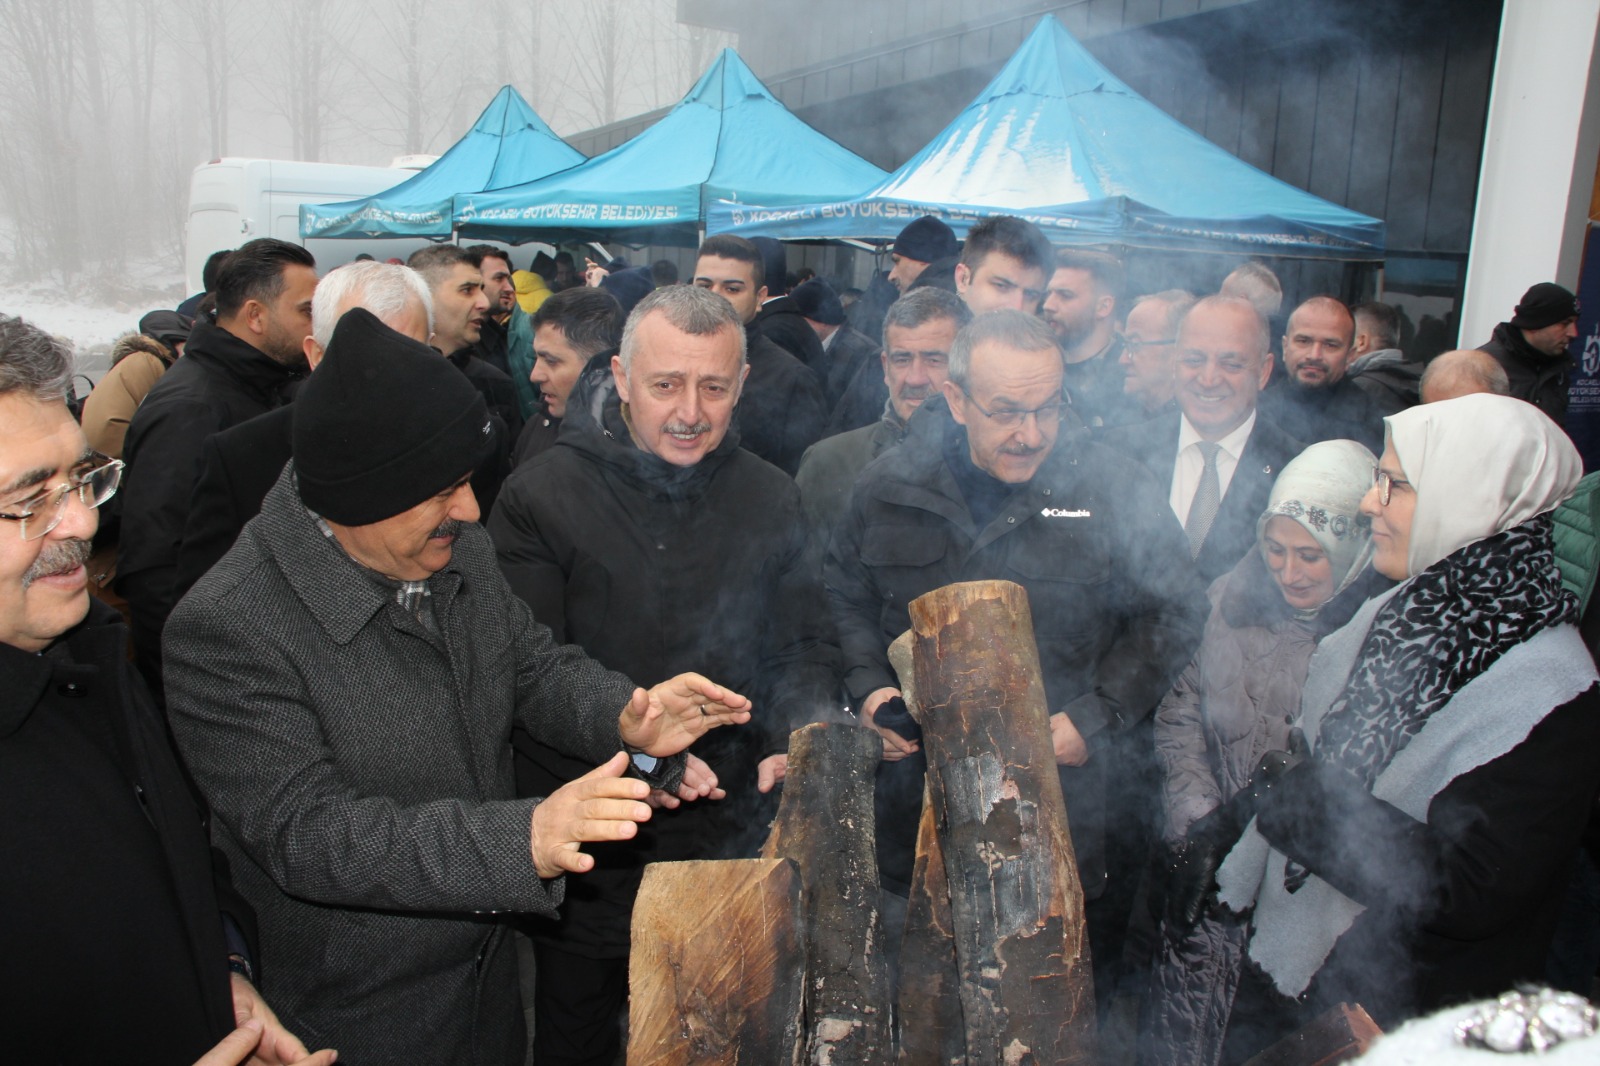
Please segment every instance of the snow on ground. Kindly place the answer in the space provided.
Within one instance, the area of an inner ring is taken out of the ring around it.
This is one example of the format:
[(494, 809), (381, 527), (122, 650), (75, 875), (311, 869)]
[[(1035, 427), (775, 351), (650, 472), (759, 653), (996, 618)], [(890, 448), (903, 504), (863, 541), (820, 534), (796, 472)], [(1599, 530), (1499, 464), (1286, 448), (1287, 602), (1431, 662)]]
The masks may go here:
[(71, 343), (77, 355), (77, 371), (96, 381), (109, 367), (109, 350), (118, 336), (136, 330), (139, 319), (151, 310), (173, 308), (182, 298), (180, 283), (176, 275), (165, 284), (147, 282), (135, 288), (122, 288), (114, 294), (97, 288), (92, 282), (74, 286), (71, 290), (47, 283), (0, 284), (0, 313), (19, 316)]

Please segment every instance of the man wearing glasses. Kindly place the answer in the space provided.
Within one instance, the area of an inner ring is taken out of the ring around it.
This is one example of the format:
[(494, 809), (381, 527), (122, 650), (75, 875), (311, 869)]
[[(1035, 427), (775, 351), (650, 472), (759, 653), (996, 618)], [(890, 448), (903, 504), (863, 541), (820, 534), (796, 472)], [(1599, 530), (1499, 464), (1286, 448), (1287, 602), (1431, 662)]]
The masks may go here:
[(1176, 336), (1173, 376), (1179, 410), (1151, 424), (1121, 427), (1105, 434), (1102, 442), (1142, 462), (1166, 489), (1168, 504), (1187, 535), (1186, 550), (1201, 578), (1208, 583), (1234, 567), (1256, 543), (1256, 526), (1278, 472), (1305, 446), (1257, 411), (1257, 400), (1272, 370), (1267, 325), (1253, 305), (1239, 298), (1215, 296), (1198, 301), (1183, 319)]
[(99, 1063), (125, 1046), (138, 1061), (224, 1065), (246, 1061), (328, 1066), (330, 1051), (308, 1057), (300, 1042), (284, 1031), (252, 985), (252, 954), (243, 932), (254, 925), (250, 910), (215, 876), (200, 811), (167, 739), (165, 723), (126, 658), (127, 632), (115, 610), (88, 595), (86, 565), (101, 506), (119, 487), (123, 463), (92, 451), (64, 402), (71, 386), (71, 356), (57, 341), (19, 319), (0, 316), (0, 634), (0, 811), (0, 851), (8, 867), (0, 883), (0, 1008), (9, 1059), (20, 1062)]
[[(1118, 818), (1105, 804), (1106, 776), (1117, 771), (1108, 741), (1148, 715), (1191, 655), (1205, 618), (1204, 590), (1193, 574), (1181, 533), (1153, 476), (1136, 463), (1090, 441), (1063, 396), (1063, 362), (1050, 327), (1030, 314), (1002, 311), (981, 315), (956, 335), (941, 396), (925, 402), (903, 446), (888, 452), (864, 472), (832, 540), (825, 575), (844, 655), (845, 682), (853, 704), (870, 723), (885, 703), (901, 694), (886, 649), (909, 626), (908, 603), (928, 591), (958, 581), (1008, 579), (1027, 589), (1051, 716), (1051, 726), (1085, 898), (1090, 901), (1090, 937), (1096, 963), (1114, 963), (1121, 930), (1097, 917), (1096, 901), (1122, 894), (1108, 890), (1104, 840)], [(918, 744), (880, 727), (887, 761), (921, 758)], [(878, 838), (914, 835), (915, 816), (909, 824), (879, 821)], [(908, 882), (903, 871), (884, 870), (885, 884)]]
[(1127, 315), (1119, 361), (1123, 374), (1122, 388), (1123, 402), (1117, 421), (1109, 424), (1129, 424), (1146, 421), (1177, 410), (1174, 394), (1174, 361), (1177, 329), (1182, 319), (1195, 302), (1194, 294), (1174, 289), (1143, 296), (1135, 300)]

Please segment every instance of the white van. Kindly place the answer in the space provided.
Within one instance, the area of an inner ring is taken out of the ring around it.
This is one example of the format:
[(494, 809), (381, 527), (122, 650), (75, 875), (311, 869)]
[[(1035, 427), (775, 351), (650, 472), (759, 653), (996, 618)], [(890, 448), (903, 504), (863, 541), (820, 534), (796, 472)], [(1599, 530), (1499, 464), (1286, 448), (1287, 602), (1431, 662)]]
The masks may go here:
[(188, 293), (202, 290), (201, 273), (207, 258), (217, 250), (229, 250), (257, 237), (271, 237), (306, 246), (316, 258), (319, 275), (366, 253), (381, 261), (393, 257), (403, 259), (431, 242), (418, 238), (368, 239), (301, 239), (299, 235), (299, 205), (329, 203), (372, 196), (406, 180), (435, 160), (433, 156), (406, 156), (388, 168), (310, 162), (224, 157), (196, 167), (192, 176), (186, 240), (185, 279)]

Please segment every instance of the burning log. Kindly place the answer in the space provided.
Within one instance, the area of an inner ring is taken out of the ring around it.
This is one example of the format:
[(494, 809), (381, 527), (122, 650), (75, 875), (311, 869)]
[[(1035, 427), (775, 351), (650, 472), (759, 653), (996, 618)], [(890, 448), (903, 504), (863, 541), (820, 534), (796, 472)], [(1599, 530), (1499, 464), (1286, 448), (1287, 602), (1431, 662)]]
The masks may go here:
[(800, 874), (793, 863), (784, 859), (663, 862), (646, 867), (632, 918), (628, 1066), (772, 1066), (794, 1062), (799, 1040), (804, 956)]
[(1250, 1059), (1244, 1066), (1330, 1066), (1351, 1061), (1364, 1054), (1382, 1031), (1360, 1005), (1340, 1004), (1315, 1018), (1310, 1024), (1280, 1040)]
[(852, 725), (812, 724), (790, 734), (787, 770), (780, 809), (762, 854), (765, 859), (789, 858), (798, 865), (803, 886), (806, 942), (805, 1019), (805, 1061), (815, 1066), (839, 1063), (880, 1066), (893, 1060), (887, 973), (882, 952), (878, 879), (874, 839), (873, 780), (883, 745), (875, 732)]
[(1095, 1005), (1081, 890), (1053, 753), (1045, 696), (1025, 591), (1008, 581), (951, 584), (911, 602), (915, 684), (928, 763), (928, 801), (940, 831), (951, 909), (968, 1066), (1089, 1063), (1095, 1060)]

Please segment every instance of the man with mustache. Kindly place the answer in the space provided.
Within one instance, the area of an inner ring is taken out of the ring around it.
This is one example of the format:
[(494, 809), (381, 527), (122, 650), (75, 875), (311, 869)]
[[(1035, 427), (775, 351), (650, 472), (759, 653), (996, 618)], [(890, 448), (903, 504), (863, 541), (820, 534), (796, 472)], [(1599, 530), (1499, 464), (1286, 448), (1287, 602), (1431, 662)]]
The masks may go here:
[[(1133, 891), (1133, 884), (1107, 885), (1106, 838), (1128, 830), (1104, 802), (1108, 778), (1120, 773), (1111, 739), (1148, 716), (1188, 660), (1205, 618), (1205, 595), (1189, 564), (1181, 533), (1153, 476), (1138, 464), (1090, 440), (1063, 395), (1064, 366), (1051, 329), (1032, 314), (1009, 310), (978, 315), (954, 340), (941, 394), (922, 405), (903, 445), (886, 453), (863, 473), (832, 536), (824, 574), (843, 650), (846, 690), (866, 722), (901, 691), (886, 649), (909, 626), (908, 603), (926, 592), (954, 582), (1003, 578), (1023, 585), (1030, 601), (1057, 760), (1088, 910), (1097, 989), (1109, 998), (1116, 984), (1101, 966), (1115, 966), (1122, 930), (1103, 918)], [(922, 788), (918, 774), (900, 782), (901, 797), (880, 796), (878, 836), (885, 889), (905, 894)], [(889, 762), (921, 758), (920, 745), (876, 724)]]
[(1262, 413), (1295, 438), (1306, 444), (1333, 439), (1350, 439), (1363, 443), (1376, 454), (1382, 452), (1384, 436), (1381, 410), (1368, 394), (1345, 375), (1353, 354), (1356, 326), (1350, 310), (1339, 300), (1320, 295), (1303, 302), (1290, 315), (1282, 343), (1286, 376), (1263, 392), (1260, 403)]
[[(727, 801), (660, 812), (633, 840), (597, 851), (598, 868), (568, 891), (560, 921), (536, 923), (535, 1060), (543, 1066), (616, 1062), (626, 990), (631, 907), (646, 862), (752, 856), (765, 838), (772, 805), (757, 798), (783, 777), (788, 733), (837, 703), (837, 653), (815, 564), (809, 557), (799, 492), (789, 476), (741, 447), (735, 418), (746, 376), (744, 319), (727, 300), (702, 287), (670, 286), (646, 296), (630, 314), (607, 377), (585, 374), (569, 399), (558, 441), (510, 475), (488, 524), (502, 570), (537, 618), (603, 664), (645, 682), (694, 666), (751, 697), (757, 709), (754, 729), (720, 731), (690, 748), (727, 787)], [(558, 738), (518, 736), (519, 785), (526, 794), (543, 794), (582, 774), (587, 766), (559, 750)]]
[[(716, 781), (672, 757), (714, 726), (748, 720), (748, 700), (696, 674), (681, 673), (646, 692), (570, 647), (560, 647), (504, 584), (484, 530), (468, 476), (493, 443), (486, 405), (471, 384), (431, 350), (356, 307), (339, 318), (324, 361), (296, 398), (292, 460), (232, 549), (182, 600), (167, 626), (168, 714), (188, 767), (212, 806), (214, 834), (261, 925), (261, 965), (272, 977), (276, 1007), (292, 1026), (334, 1045), (352, 1062), (523, 1063), (527, 1050), (506, 912), (555, 913), (570, 874), (591, 869), (585, 842), (629, 839), (649, 817), (652, 786), (669, 802), (712, 794)], [(589, 772), (536, 800), (515, 796), (510, 740), (514, 723), (583, 761)]]
[(948, 356), (956, 335), (973, 317), (963, 302), (952, 293), (932, 286), (916, 289), (892, 304), (885, 317), (880, 363), (889, 398), (877, 423), (824, 439), (806, 450), (796, 477), (809, 526), (823, 554), (834, 523), (846, 507), (851, 489), (861, 471), (877, 456), (904, 440), (911, 415), (931, 396), (939, 394), (947, 377)]
[(332, 1052), (310, 1055), (277, 1021), (253, 987), (253, 914), (214, 869), (200, 810), (168, 741), (162, 717), (125, 656), (127, 632), (115, 610), (88, 595), (86, 565), (101, 506), (119, 487), (121, 464), (91, 450), (66, 405), (72, 374), (70, 353), (59, 342), (19, 319), (0, 315), (0, 674), (7, 697), (0, 712), (0, 846), (8, 867), (0, 883), (0, 1008), (9, 1060), (89, 1065), (113, 1059), (154, 1063), (289, 1063), (328, 1066)]

